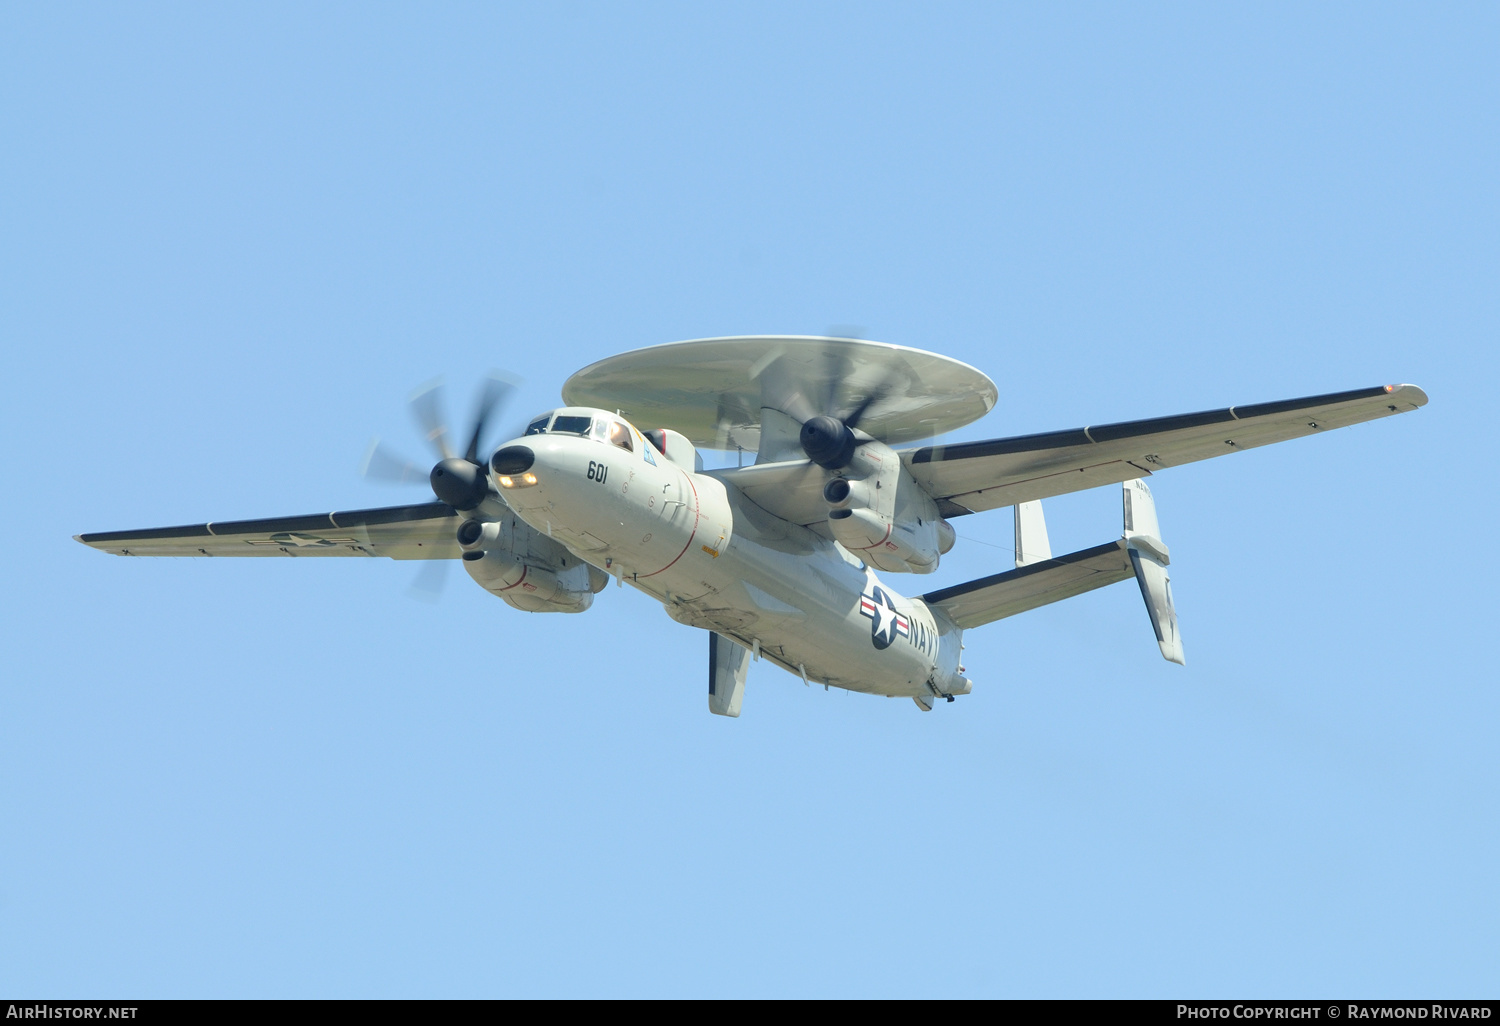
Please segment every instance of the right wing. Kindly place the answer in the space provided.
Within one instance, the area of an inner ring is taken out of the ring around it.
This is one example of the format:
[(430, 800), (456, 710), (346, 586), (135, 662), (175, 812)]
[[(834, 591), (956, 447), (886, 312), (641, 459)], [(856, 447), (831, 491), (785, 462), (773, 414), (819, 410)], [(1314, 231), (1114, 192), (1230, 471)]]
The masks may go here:
[(1425, 392), (1413, 385), (1390, 385), (1269, 403), (1055, 432), (901, 451), (901, 456), (911, 474), (935, 500), (946, 518), (1143, 477), (1162, 469), (1416, 409), (1428, 402)]
[(439, 501), (423, 504), (301, 516), (78, 535), (75, 539), (96, 549), (118, 555), (163, 556), (384, 556), (396, 559), (432, 559), (459, 558), (462, 553), (455, 536), (459, 515), (453, 507)]
[(972, 628), (1134, 577), (1135, 572), (1124, 538), (1115, 541), (1055, 558), (1040, 561), (1012, 570), (923, 595), (922, 600), (930, 607), (941, 611), (960, 628)]

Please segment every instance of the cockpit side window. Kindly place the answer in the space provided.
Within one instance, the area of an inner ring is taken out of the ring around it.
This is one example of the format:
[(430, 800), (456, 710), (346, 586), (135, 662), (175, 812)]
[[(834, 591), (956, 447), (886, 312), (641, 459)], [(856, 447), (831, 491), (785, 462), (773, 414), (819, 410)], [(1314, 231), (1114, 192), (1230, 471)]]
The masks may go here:
[(528, 425), (524, 433), (526, 436), (546, 433), (548, 421), (550, 420), (551, 414), (549, 413), (538, 418)]
[(628, 452), (633, 452), (633, 446), (630, 429), (621, 421), (610, 421), (608, 428), (608, 440), (614, 445), (623, 449)]
[(590, 430), (592, 418), (585, 416), (570, 416), (558, 415), (551, 425), (551, 433), (567, 433), (587, 436)]

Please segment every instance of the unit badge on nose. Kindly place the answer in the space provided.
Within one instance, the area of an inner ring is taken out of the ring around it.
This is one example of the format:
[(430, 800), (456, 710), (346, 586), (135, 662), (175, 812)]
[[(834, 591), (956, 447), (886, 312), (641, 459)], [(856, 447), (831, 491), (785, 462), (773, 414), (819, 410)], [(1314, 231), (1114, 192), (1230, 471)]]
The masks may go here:
[(882, 650), (890, 646), (898, 636), (909, 637), (910, 625), (907, 617), (897, 612), (893, 603), (888, 594), (878, 586), (873, 586), (871, 594), (861, 595), (860, 610), (862, 615), (872, 619), (872, 643), (876, 649)]

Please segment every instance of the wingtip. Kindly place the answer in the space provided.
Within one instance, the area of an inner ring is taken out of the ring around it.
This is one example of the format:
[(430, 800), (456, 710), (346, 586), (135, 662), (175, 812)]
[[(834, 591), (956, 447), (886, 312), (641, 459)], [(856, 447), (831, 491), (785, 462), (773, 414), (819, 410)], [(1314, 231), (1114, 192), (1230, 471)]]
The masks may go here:
[(1414, 407), (1420, 407), (1426, 405), (1429, 400), (1427, 395), (1423, 389), (1413, 384), (1404, 383), (1385, 386), (1387, 393), (1409, 403)]

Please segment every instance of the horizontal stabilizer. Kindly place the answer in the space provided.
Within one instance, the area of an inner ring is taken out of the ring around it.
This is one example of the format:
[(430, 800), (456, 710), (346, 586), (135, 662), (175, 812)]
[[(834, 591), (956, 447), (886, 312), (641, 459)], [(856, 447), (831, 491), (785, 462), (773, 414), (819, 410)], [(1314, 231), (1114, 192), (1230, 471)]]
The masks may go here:
[(1131, 578), (1135, 572), (1123, 538), (1102, 545), (1020, 567), (1016, 569), (921, 596), (930, 608), (942, 611), (959, 628), (975, 627)]
[(740, 714), (744, 689), (751, 653), (747, 648), (717, 633), (710, 632), (709, 673), (709, 708), (711, 713), (737, 718)]

